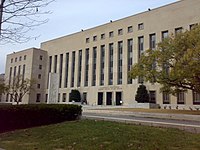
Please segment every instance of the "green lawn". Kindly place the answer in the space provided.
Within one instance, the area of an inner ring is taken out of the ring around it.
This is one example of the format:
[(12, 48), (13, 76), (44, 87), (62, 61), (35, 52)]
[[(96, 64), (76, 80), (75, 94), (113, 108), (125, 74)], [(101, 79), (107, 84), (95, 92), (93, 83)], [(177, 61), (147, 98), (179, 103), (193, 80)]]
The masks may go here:
[(0, 135), (0, 147), (9, 150), (62, 150), (66, 149), (85, 150), (111, 149), (116, 150), (126, 150), (130, 149), (137, 150), (166, 150), (164, 149), (173, 150), (200, 150), (200, 134), (193, 134), (174, 129), (159, 128), (142, 126), (131, 125), (120, 123), (100, 121), (86, 120), (80, 120), (82, 121), (66, 122), (54, 125), (45, 126), (6, 133)]

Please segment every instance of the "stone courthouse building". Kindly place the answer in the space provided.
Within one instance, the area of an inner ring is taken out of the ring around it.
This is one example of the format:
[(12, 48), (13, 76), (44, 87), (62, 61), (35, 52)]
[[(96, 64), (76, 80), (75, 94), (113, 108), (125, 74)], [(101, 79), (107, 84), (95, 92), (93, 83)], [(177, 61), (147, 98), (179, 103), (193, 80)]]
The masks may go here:
[[(156, 44), (169, 35), (188, 30), (200, 22), (200, 0), (182, 0), (171, 4), (147, 11), (114, 21), (89, 29), (41, 43), (40, 49), (32, 48), (7, 55), (5, 78), (8, 82), (12, 82), (13, 77), (20, 74), (27, 78), (34, 78), (38, 82), (35, 86), (35, 90), (31, 91), (23, 98), (22, 103), (44, 103), (48, 102), (61, 103), (69, 103), (69, 95), (72, 89), (76, 89), (80, 91), (82, 100), (87, 100), (88, 105), (113, 105), (136, 106), (135, 96), (138, 86), (141, 84), (139, 79), (132, 80), (128, 78), (128, 72), (133, 64), (137, 62), (142, 52), (149, 48), (153, 49), (156, 48)], [(160, 93), (160, 84), (144, 83), (150, 95), (150, 102), (158, 104), (162, 107), (169, 106), (173, 108), (180, 107), (190, 108), (200, 107), (200, 95), (189, 91), (180, 93), (175, 96), (170, 95), (166, 93)], [(9, 95), (6, 95), (4, 101), (10, 103)]]

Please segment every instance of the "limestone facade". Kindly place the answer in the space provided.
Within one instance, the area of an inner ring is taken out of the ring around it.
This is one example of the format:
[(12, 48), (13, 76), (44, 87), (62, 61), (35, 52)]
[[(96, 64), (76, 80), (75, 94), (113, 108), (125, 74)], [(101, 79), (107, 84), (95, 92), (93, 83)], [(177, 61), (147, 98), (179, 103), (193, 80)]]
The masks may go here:
[[(177, 32), (183, 32), (192, 28), (192, 26), (200, 22), (200, 0), (183, 0), (165, 6), (150, 10), (131, 16), (92, 28), (69, 35), (41, 43), (40, 49), (35, 49), (35, 48), (11, 54), (7, 56), (6, 71), (6, 80), (9, 76), (10, 67), (13, 67), (24, 64), (26, 65), (26, 70), (25, 74), (27, 78), (37, 78), (40, 73), (42, 77), (37, 81), (40, 86), (39, 90), (36, 86), (36, 91), (30, 93), (23, 103), (36, 103), (37, 94), (42, 94), (39, 102), (43, 103), (47, 102), (49, 87), (49, 83), (52, 82), (49, 78), (49, 73), (57, 73), (59, 76), (58, 103), (68, 103), (69, 99), (69, 94), (72, 89), (78, 89), (82, 95), (82, 99), (86, 99), (89, 105), (134, 105), (138, 102), (134, 100), (137, 89), (140, 84), (138, 79), (134, 80), (128, 79), (128, 72), (133, 64), (137, 62), (141, 53), (145, 50), (150, 48), (154, 49), (157, 43), (167, 36), (174, 34)], [(163, 107), (170, 105), (174, 108), (178, 106), (181, 107), (199, 107), (200, 101), (200, 96), (195, 97), (191, 91), (180, 93), (178, 97), (161, 93), (159, 92), (160, 85), (156, 83), (144, 83), (149, 91), (152, 103), (160, 104)], [(11, 59), (15, 59), (25, 55), (27, 56), (27, 60), (24, 61), (11, 63)], [(38, 60), (42, 54), (43, 60)], [(39, 65), (42, 65), (42, 69), (38, 69)]]

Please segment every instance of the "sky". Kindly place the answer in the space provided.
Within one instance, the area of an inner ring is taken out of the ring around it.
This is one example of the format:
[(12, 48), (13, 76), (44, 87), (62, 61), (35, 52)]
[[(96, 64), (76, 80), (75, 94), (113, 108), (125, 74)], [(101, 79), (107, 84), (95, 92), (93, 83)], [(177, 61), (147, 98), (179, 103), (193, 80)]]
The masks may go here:
[(10, 44), (0, 45), (0, 73), (4, 73), (5, 71), (6, 55), (15, 52), (19, 51), (33, 47), (40, 48), (40, 43), (63, 36), (77, 32), (78, 32), (82, 29), (86, 29), (107, 23), (111, 20), (115, 21), (116, 20), (129, 16), (145, 11), (149, 8), (153, 9), (170, 3), (176, 2), (178, 0), (56, 0), (44, 9), (49, 10), (53, 13), (47, 15), (41, 16), (50, 20), (47, 23), (37, 27), (28, 33), (28, 36), (38, 36), (38, 38), (29, 41), (25, 43), (20, 44), (18, 43), (14, 44)]

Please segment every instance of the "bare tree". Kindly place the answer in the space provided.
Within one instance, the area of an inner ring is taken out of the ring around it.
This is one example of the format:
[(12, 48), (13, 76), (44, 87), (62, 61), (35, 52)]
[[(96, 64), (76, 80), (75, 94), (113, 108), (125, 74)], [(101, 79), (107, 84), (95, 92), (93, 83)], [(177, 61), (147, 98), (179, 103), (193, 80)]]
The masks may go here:
[(46, 23), (49, 19), (43, 19), (42, 20), (41, 15), (51, 13), (48, 11), (44, 11), (43, 7), (44, 8), (54, 0), (0, 0), (0, 42), (5, 42), (3, 43), (10, 42), (19, 42), (17, 43), (25, 42), (34, 37), (30, 36), (27, 36), (27, 32), (31, 30), (33, 28), (39, 25)]
[(17, 103), (17, 106), (22, 100), (23, 96), (29, 92), (31, 91), (29, 90), (34, 90), (34, 88), (33, 88), (35, 84), (36, 83), (34, 79), (24, 79), (23, 76), (16, 76), (13, 80), (12, 84), (6, 86), (6, 91), (5, 93), (9, 94), (12, 100)]

